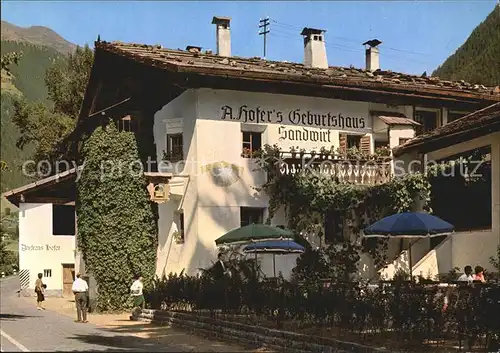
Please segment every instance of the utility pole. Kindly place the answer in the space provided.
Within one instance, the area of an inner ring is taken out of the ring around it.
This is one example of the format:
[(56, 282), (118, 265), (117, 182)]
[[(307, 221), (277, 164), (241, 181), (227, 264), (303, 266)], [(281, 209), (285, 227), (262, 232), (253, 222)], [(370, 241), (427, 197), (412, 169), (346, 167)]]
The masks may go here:
[(263, 28), (263, 30), (261, 32), (259, 29), (259, 35), (263, 35), (264, 40), (263, 51), (263, 57), (265, 60), (266, 54), (266, 40), (267, 34), (271, 31), (267, 29), (270, 24), (269, 21), (269, 17), (264, 18), (266, 19), (261, 19), (259, 22), (259, 28)]

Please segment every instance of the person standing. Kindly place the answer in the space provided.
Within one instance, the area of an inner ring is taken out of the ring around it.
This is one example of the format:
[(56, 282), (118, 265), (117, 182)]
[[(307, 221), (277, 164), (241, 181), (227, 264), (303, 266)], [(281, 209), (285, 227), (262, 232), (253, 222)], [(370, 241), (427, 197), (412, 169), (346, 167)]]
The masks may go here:
[(77, 274), (72, 286), (72, 290), (75, 296), (75, 300), (77, 312), (77, 319), (75, 322), (87, 323), (87, 299), (88, 285), (86, 281), (82, 279), (80, 274)]
[(473, 273), (472, 268), (470, 265), (468, 265), (464, 267), (464, 274), (461, 275), (457, 280), (457, 281), (462, 282), (472, 282), (474, 279), (472, 273)]
[(220, 280), (224, 278), (225, 274), (227, 274), (227, 270), (223, 260), (222, 257), (223, 257), (222, 253), (219, 253), (217, 262), (213, 265), (212, 270), (213, 276), (215, 280)]
[(132, 320), (137, 320), (141, 312), (145, 307), (145, 300), (143, 294), (143, 280), (142, 276), (138, 275), (130, 288), (130, 290), (131, 294), (134, 300), (134, 308), (132, 312), (132, 314), (130, 318)]
[(42, 273), (38, 273), (38, 277), (35, 283), (35, 292), (37, 295), (37, 310), (45, 310), (45, 309), (42, 304), (44, 300), (44, 290), (46, 287), (42, 280), (43, 275)]

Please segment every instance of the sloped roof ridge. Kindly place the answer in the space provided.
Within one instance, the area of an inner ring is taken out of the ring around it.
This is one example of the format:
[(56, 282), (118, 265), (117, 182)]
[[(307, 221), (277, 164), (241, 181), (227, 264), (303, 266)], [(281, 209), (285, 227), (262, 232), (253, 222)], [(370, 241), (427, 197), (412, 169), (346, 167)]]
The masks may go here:
[[(150, 50), (159, 50), (166, 53), (170, 53), (183, 56), (194, 57), (205, 57), (215, 59), (226, 59), (244, 64), (245, 63), (254, 63), (259, 62), (268, 66), (273, 64), (283, 66), (300, 68), (310, 71), (323, 72), (327, 72), (328, 70), (351, 71), (368, 74), (368, 76), (379, 76), (392, 75), (392, 79), (396, 79), (400, 77), (422, 81), (426, 81), (432, 84), (440, 84), (438, 83), (453, 85), (465, 86), (464, 87), (485, 90), (494, 90), (500, 86), (487, 86), (480, 84), (475, 84), (462, 80), (443, 80), (436, 76), (421, 76), (414, 74), (405, 73), (389, 70), (383, 70), (379, 69), (374, 71), (370, 71), (362, 68), (338, 66), (330, 66), (326, 69), (321, 68), (307, 67), (303, 63), (284, 61), (280, 61), (264, 59), (260, 57), (243, 57), (237, 56), (225, 57), (214, 54), (203, 52), (195, 54), (185, 50), (179, 49), (165, 48), (158, 44), (154, 45), (116, 41), (108, 42), (104, 41), (96, 42), (96, 46), (104, 47), (109, 46), (144, 48)], [(497, 89), (498, 93), (500, 93), (500, 89)]]

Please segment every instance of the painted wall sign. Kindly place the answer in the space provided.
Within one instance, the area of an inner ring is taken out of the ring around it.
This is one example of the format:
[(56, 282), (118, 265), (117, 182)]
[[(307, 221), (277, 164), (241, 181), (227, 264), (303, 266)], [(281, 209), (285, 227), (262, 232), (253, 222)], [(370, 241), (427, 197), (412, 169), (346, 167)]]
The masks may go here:
[(304, 127), (302, 128), (292, 128), (283, 126), (279, 126), (278, 131), (280, 141), (286, 140), (293, 141), (316, 142), (321, 142), (332, 143), (332, 135), (331, 137), (332, 130), (311, 130)]
[(213, 163), (201, 167), (202, 173), (209, 173), (214, 183), (219, 186), (224, 187), (230, 186), (240, 179), (240, 175), (243, 170), (243, 168), (233, 164), (223, 161), (219, 162)]
[(297, 126), (304, 126), (320, 128), (345, 130), (343, 129), (365, 129), (368, 125), (366, 117), (344, 115), (343, 113), (319, 112), (297, 108), (285, 111), (274, 109), (262, 109), (260, 106), (252, 107), (245, 105), (241, 105), (234, 108), (229, 105), (223, 105), (220, 109), (220, 120), (231, 120), (246, 123), (260, 123), (267, 124), (271, 123), (278, 124), (291, 124)]
[(21, 244), (21, 251), (60, 251), (61, 249), (62, 248), (58, 245), (51, 245), (47, 244), (43, 245), (31, 245)]

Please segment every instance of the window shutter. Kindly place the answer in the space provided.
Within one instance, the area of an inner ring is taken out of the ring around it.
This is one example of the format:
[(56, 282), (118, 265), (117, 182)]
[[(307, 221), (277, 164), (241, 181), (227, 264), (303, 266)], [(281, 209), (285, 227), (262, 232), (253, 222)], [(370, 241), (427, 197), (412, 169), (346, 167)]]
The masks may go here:
[(362, 137), (360, 143), (360, 148), (361, 152), (368, 154), (372, 153), (371, 152), (371, 137), (370, 135), (366, 135)]
[(347, 135), (345, 134), (340, 134), (339, 137), (339, 148), (342, 153), (348, 152), (347, 151)]

